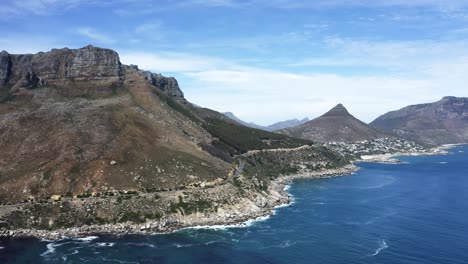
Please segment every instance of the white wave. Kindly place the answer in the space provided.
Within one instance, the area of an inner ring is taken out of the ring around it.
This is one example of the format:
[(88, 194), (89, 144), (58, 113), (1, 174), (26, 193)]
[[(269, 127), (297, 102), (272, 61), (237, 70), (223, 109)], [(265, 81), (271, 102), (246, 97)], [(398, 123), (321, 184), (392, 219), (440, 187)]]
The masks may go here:
[(59, 244), (55, 244), (52, 242), (53, 243), (49, 243), (46, 245), (47, 249), (47, 250), (40, 255), (40, 256), (44, 257), (51, 254), (55, 253), (55, 249), (58, 245)]
[(287, 186), (286, 184), (283, 190), (285, 191), (289, 191), (291, 187), (291, 186), (289, 183)]
[(5, 248), (2, 246), (0, 246), (0, 250), (3, 249)]
[(288, 207), (292, 206), (294, 203), (295, 199), (293, 197), (292, 199), (289, 203), (285, 203), (275, 206), (272, 211), (272, 215), (276, 215), (277, 213), (277, 209)]
[(178, 248), (192, 247), (193, 246), (197, 244), (181, 244), (175, 243), (174, 246)]
[(391, 177), (387, 177), (387, 181), (384, 182), (380, 184), (373, 186), (363, 187), (359, 187), (359, 189), (373, 189), (380, 188), (393, 184), (395, 180), (395, 178), (390, 176)]
[(145, 247), (155, 248), (157, 247), (153, 244), (147, 243), (136, 243), (128, 242), (130, 243), (126, 243), (126, 245), (130, 245), (134, 246)]
[(460, 153), (464, 153), (464, 151), (460, 150), (461, 151), (457, 151)]
[(382, 240), (380, 241), (379, 242), (379, 248), (375, 249), (377, 250), (370, 256), (375, 256), (377, 255), (383, 250), (387, 248), (388, 248), (388, 246), (386, 242), (384, 241), (386, 240)]
[(280, 248), (287, 248), (296, 244), (296, 242), (293, 242), (289, 240), (286, 241), (279, 245)]
[(447, 164), (449, 162), (445, 162), (441, 161), (443, 162), (437, 162), (440, 164)]
[(103, 242), (95, 244), (100, 247), (111, 247), (115, 246), (115, 243), (111, 242)]
[(231, 228), (242, 228), (249, 227), (258, 222), (264, 221), (270, 218), (269, 214), (268, 216), (263, 216), (248, 220), (242, 223), (231, 224), (223, 225), (202, 225), (186, 227), (175, 231), (176, 232), (185, 231), (183, 230), (200, 229), (219, 230), (223, 231), (227, 230)]
[(77, 238), (73, 239), (79, 241), (88, 242), (92, 241), (99, 238), (96, 236), (87, 236), (89, 237)]
[(289, 203), (285, 203), (275, 206), (274, 209), (282, 208), (291, 206), (294, 202), (294, 197)]

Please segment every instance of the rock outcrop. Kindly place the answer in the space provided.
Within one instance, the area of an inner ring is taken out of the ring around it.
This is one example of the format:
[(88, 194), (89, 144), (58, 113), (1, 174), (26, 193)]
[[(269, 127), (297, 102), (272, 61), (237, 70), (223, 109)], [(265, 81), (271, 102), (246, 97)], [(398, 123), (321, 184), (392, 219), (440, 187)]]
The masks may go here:
[(141, 72), (150, 83), (155, 86), (162, 90), (165, 93), (170, 96), (183, 98), (185, 96), (184, 95), (179, 86), (177, 80), (173, 77), (165, 77), (160, 74), (156, 74), (148, 71), (143, 71)]
[(300, 138), (323, 142), (339, 141), (342, 142), (353, 142), (378, 138), (391, 137), (389, 134), (378, 130), (372, 127), (352, 116), (342, 104), (339, 104), (323, 115), (310, 121), (298, 126), (280, 130), (277, 132), (287, 135)]
[(408, 106), (398, 110), (387, 113), (379, 117), (370, 124), (374, 127), (392, 132), (402, 137), (432, 144), (468, 143), (468, 97), (459, 97), (447, 96), (436, 102), (432, 103), (414, 105)]
[[(83, 48), (77, 49), (54, 49), (48, 52), (42, 52), (35, 54), (14, 55), (2, 50), (0, 54), (0, 90), (3, 90), (3, 94), (15, 95), (29, 89), (45, 86), (60, 88), (60, 94), (67, 96), (81, 96), (108, 95), (114, 93), (123, 86), (123, 82), (126, 66), (121, 64), (118, 53), (109, 49), (100, 48), (89, 45)], [(180, 89), (176, 80), (171, 77), (165, 77), (160, 74), (156, 74), (144, 71), (140, 71), (142, 75), (146, 78), (148, 82), (170, 96), (183, 98), (183, 94)]]
[(91, 92), (107, 91), (108, 92), (122, 85), (122, 70), (118, 54), (115, 51), (89, 46), (79, 49), (54, 49), (49, 52), (42, 52), (35, 54), (15, 55), (2, 52), (0, 62), (1, 76), (3, 89), (9, 89), (12, 94), (20, 91), (23, 89), (30, 89), (45, 86), (50, 86), (62, 88), (65, 95), (79, 96)]

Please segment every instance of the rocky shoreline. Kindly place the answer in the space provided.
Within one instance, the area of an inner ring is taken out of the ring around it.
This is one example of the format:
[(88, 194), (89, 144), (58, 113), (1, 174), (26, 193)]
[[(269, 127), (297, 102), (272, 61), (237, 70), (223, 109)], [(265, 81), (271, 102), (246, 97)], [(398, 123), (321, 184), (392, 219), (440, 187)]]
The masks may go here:
[(257, 195), (255, 199), (243, 198), (239, 204), (230, 205), (232, 204), (225, 205), (218, 209), (218, 213), (198, 213), (187, 215), (173, 214), (155, 221), (149, 221), (140, 224), (126, 223), (95, 225), (87, 225), (62, 229), (52, 230), (26, 229), (0, 230), (0, 237), (22, 238), (27, 237), (32, 237), (49, 240), (58, 240), (70, 238), (80, 238), (93, 235), (106, 234), (117, 235), (140, 234), (154, 234), (167, 233), (186, 228), (201, 226), (205, 227), (212, 226), (220, 226), (245, 225), (246, 222), (266, 217), (274, 213), (275, 208), (286, 205), (291, 203), (291, 197), (286, 190), (286, 186), (294, 180), (299, 179), (330, 178), (328, 177), (348, 175), (360, 169), (354, 165), (348, 165), (344, 167), (336, 169), (326, 169), (315, 172), (298, 174), (286, 176), (281, 176), (272, 181), (267, 194)]
[[(351, 164), (340, 168), (334, 169), (326, 169), (314, 172), (301, 173), (285, 176), (281, 176), (272, 181), (268, 189), (268, 193), (264, 192), (260, 195), (255, 195), (255, 199), (245, 197), (240, 200), (239, 204), (229, 204), (221, 206), (217, 212), (206, 213), (198, 213), (187, 215), (173, 214), (155, 221), (149, 221), (140, 224), (126, 223), (95, 225), (88, 225), (63, 229), (49, 230), (30, 229), (0, 230), (0, 237), (12, 237), (16, 238), (25, 237), (33, 237), (41, 239), (53, 240), (57, 240), (69, 238), (79, 238), (92, 235), (107, 234), (117, 235), (138, 234), (150, 234), (167, 233), (186, 228), (201, 226), (205, 227), (212, 226), (221, 226), (242, 225), (249, 221), (265, 217), (271, 215), (277, 207), (286, 205), (291, 203), (291, 197), (286, 190), (286, 186), (298, 179), (309, 179), (328, 178), (338, 176), (350, 175), (360, 169), (357, 165)], [(394, 158), (396, 156), (407, 156), (428, 155), (449, 154), (447, 150), (456, 146), (452, 144), (431, 149), (431, 151), (423, 153), (402, 152), (396, 153), (364, 156), (356, 162), (398, 163), (402, 162)]]

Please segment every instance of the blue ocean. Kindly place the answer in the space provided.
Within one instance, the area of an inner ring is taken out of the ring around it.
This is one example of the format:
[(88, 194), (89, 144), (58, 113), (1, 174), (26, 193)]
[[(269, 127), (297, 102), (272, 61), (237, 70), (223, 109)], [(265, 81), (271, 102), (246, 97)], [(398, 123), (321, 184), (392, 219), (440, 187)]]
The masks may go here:
[(353, 175), (319, 180), (297, 180), (290, 186), (289, 191), (294, 197), (294, 203), (286, 207), (278, 208), (273, 216), (249, 223), (242, 227), (219, 227), (207, 229), (194, 228), (181, 230), (170, 234), (142, 236), (94, 236), (82, 239), (51, 242), (31, 239), (0, 240), (0, 263), (221, 263), (405, 263), (446, 264), (468, 263), (468, 146), (460, 146), (450, 150), (453, 154), (447, 155), (400, 157), (406, 163), (398, 164), (384, 164), (360, 163), (362, 169)]

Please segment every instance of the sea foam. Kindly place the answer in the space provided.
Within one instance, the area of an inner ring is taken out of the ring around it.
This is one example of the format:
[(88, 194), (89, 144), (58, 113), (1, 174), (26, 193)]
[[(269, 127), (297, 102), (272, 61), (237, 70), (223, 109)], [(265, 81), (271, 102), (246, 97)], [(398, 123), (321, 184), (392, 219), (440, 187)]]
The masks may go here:
[(379, 248), (375, 249), (377, 250), (370, 256), (375, 256), (377, 255), (383, 250), (387, 248), (388, 248), (388, 246), (385, 240), (380, 240), (379, 243)]

